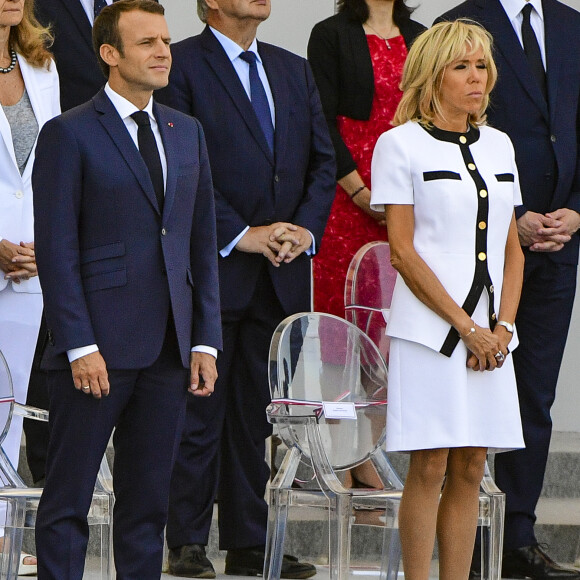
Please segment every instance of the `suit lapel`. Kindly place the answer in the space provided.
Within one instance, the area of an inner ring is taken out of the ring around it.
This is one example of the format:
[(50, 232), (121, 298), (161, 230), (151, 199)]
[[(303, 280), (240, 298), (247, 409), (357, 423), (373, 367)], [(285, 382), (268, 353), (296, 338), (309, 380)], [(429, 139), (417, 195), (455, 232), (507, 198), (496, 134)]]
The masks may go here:
[(100, 113), (99, 120), (106, 130), (130, 169), (133, 173), (157, 213), (159, 213), (159, 210), (152, 182), (147, 168), (143, 159), (131, 137), (123, 121), (120, 117), (117, 111), (102, 89), (93, 99), (94, 106), (97, 112)]
[[(49, 110), (53, 103), (46, 101), (46, 95), (41, 94), (45, 88), (47, 83), (52, 82), (50, 75), (46, 74), (44, 69), (39, 69), (30, 65), (24, 58), (18, 55), (19, 64), (31, 105), (40, 130), (45, 122), (50, 117)], [(34, 148), (29, 158), (22, 176), (24, 179), (30, 176), (34, 160)], [(53, 62), (52, 66), (55, 66)]]
[[(288, 129), (290, 106), (289, 97), (290, 93), (287, 80), (284, 74), (282, 74), (282, 68), (276, 64), (275, 60), (269, 52), (267, 47), (259, 42), (258, 46), (273, 97), (275, 108), (275, 120), (276, 120), (274, 137), (275, 145), (275, 151), (283, 151)], [(259, 132), (263, 135), (261, 128)]]
[(154, 107), (153, 111), (156, 119), (163, 143), (167, 166), (167, 173), (163, 214), (164, 217), (169, 216), (175, 199), (177, 178), (179, 166), (178, 157), (175, 147), (175, 141), (172, 134), (173, 128), (173, 124), (170, 118), (166, 116), (164, 111), (154, 103)]
[(208, 27), (202, 33), (202, 44), (206, 50), (205, 59), (211, 69), (215, 72), (216, 76), (223, 86), (243, 119), (252, 135), (272, 164), (274, 160), (258, 120), (251, 103), (230, 60), (220, 44)]
[[(554, 105), (557, 101), (561, 60), (561, 51), (562, 47), (559, 43), (562, 22), (560, 22), (551, 6), (551, 1), (543, 0), (543, 9), (545, 32), (545, 41), (548, 96), (549, 103)], [(551, 114), (555, 111), (555, 107), (552, 106), (550, 110)]]
[(52, 0), (61, 4), (64, 9), (70, 14), (71, 20), (76, 26), (80, 35), (87, 44), (92, 53), (93, 49), (92, 40), (92, 27), (81, 3), (79, 0)]
[(549, 116), (548, 107), (541, 90), (531, 70), (520, 42), (499, 0), (479, 0), (478, 5), (481, 12), (480, 22), (485, 23), (485, 26), (493, 36), (495, 48), (501, 53), (506, 62), (511, 68), (511, 72), (505, 71), (501, 74), (514, 74), (529, 95), (548, 120)]

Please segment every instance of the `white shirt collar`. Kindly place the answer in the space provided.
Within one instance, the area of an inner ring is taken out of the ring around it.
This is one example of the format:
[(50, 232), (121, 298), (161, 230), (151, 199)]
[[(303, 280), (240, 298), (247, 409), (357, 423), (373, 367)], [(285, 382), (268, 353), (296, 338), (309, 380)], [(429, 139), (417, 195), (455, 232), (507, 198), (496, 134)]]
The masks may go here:
[(510, 21), (511, 22), (515, 21), (520, 14), (523, 8), (527, 4), (531, 4), (543, 23), (543, 9), (541, 0), (529, 0), (529, 2), (526, 2), (526, 0), (500, 0), (507, 15)]
[[(210, 29), (224, 49), (229, 59), (233, 62), (240, 55), (243, 50), (240, 46), (228, 37), (214, 28), (210, 26)], [(256, 54), (258, 62), (262, 63), (257, 47), (257, 41), (255, 37), (248, 49)]]
[[(107, 81), (105, 88), (105, 92), (109, 98), (122, 119), (129, 117), (135, 112), (140, 110), (138, 107), (113, 90)], [(147, 105), (143, 110), (148, 113), (150, 118), (154, 120), (153, 111), (153, 97), (151, 97)]]

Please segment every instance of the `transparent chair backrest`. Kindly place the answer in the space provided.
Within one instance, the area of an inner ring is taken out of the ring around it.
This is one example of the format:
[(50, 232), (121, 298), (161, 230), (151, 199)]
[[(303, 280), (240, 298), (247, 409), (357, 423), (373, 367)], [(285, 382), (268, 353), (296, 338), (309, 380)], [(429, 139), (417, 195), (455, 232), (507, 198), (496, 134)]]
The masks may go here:
[(369, 242), (360, 248), (353, 258), (349, 266), (345, 288), (345, 317), (368, 335), (378, 347), (384, 358), (388, 361), (389, 337), (385, 334), (397, 273), (390, 262), (390, 247), (388, 242)]
[[(380, 352), (370, 339), (354, 325), (336, 316), (318, 313), (304, 313), (289, 317), (278, 326), (272, 340), (270, 352), (270, 382), (272, 399), (291, 399), (292, 403), (285, 406), (283, 412), (289, 417), (295, 415), (317, 415), (323, 442), (331, 464), (336, 469), (344, 469), (358, 464), (367, 459), (374, 450), (383, 443), (386, 419), (387, 369)], [(305, 431), (302, 426), (284, 423), (283, 416), (279, 422), (280, 435), (288, 447), (297, 445), (305, 456), (310, 457)], [(356, 419), (327, 419), (322, 411), (322, 402), (355, 403)]]

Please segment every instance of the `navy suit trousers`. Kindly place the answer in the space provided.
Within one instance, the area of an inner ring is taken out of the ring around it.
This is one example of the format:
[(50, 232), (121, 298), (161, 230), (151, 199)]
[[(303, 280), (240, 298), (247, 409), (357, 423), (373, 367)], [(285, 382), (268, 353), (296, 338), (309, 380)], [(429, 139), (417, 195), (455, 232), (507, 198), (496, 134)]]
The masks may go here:
[(577, 268), (575, 264), (555, 264), (547, 254), (536, 254), (527, 251), (522, 294), (516, 319), (516, 325), (520, 343), (513, 353), (525, 444), (525, 449), (498, 454), (495, 459), (495, 479), (497, 484), (506, 494), (506, 514), (504, 551), (508, 551), (537, 543), (534, 533), (535, 510), (542, 488), (552, 429), (550, 410), (554, 401), (557, 382), (570, 322), (576, 285)]
[(114, 550), (117, 580), (160, 580), (163, 550), (163, 532), (166, 520), (170, 478), (183, 421), (189, 373), (182, 365), (173, 323), (170, 322), (160, 356), (150, 368), (131, 370), (109, 370), (110, 395), (99, 400), (74, 389), (70, 370), (48, 372), (50, 403), (50, 440), (48, 454), (46, 484), (39, 507), (36, 525), (36, 540), (38, 560), (38, 579), (43, 580), (82, 580), (88, 539), (87, 516), (100, 463), (114, 428), (115, 458), (113, 472), (115, 498), (114, 525)]
[(167, 534), (168, 547), (173, 548), (188, 544), (207, 544), (216, 494), (218, 499), (220, 549), (229, 549), (263, 546), (266, 538), (267, 510), (264, 494), (270, 471), (265, 462), (265, 439), (273, 432), (266, 418), (265, 408), (270, 402), (268, 375), (269, 346), (273, 332), (285, 314), (277, 298), (265, 265), (250, 304), (242, 311), (222, 312), (223, 350), (217, 361), (219, 377), (212, 397), (203, 400), (188, 394), (187, 414), (179, 452), (172, 478)]

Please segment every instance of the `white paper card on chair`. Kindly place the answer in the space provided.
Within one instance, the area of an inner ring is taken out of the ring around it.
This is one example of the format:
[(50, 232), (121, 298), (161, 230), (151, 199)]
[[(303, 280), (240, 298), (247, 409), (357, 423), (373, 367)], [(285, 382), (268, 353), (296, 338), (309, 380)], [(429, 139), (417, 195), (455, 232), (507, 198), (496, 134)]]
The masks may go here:
[(352, 419), (356, 420), (356, 413), (355, 404), (351, 402), (323, 402), (324, 417), (328, 419)]

